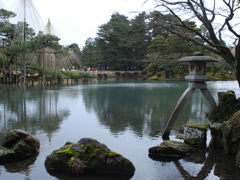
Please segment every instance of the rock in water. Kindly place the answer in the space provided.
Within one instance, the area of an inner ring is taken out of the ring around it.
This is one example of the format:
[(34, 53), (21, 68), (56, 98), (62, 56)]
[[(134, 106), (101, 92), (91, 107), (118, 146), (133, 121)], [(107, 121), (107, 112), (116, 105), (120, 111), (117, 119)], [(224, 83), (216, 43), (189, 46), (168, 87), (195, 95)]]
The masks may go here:
[(236, 95), (235, 95), (234, 91), (228, 91), (226, 92), (219, 92), (218, 94), (218, 98), (219, 100), (217, 108), (210, 113), (208, 117), (209, 117), (209, 120), (213, 123), (218, 122), (216, 123), (221, 123), (228, 120), (233, 114), (239, 110), (240, 110), (240, 99), (236, 99)]
[(0, 145), (0, 163), (9, 163), (17, 160), (21, 160), (36, 154), (39, 152), (40, 144), (39, 140), (30, 134), (22, 130), (18, 129), (14, 129), (9, 131), (8, 131), (1, 134)]
[(193, 123), (189, 122), (189, 124), (188, 122), (184, 128), (184, 143), (185, 143), (192, 146), (197, 147), (206, 147), (207, 133), (208, 126), (207, 124), (203, 124)]
[(151, 147), (149, 150), (149, 156), (153, 158), (156, 157), (169, 157), (180, 158), (184, 156), (189, 155), (194, 149), (194, 148), (182, 142), (177, 141), (165, 140), (158, 146)]
[(75, 175), (93, 175), (113, 176), (120, 177), (129, 178), (133, 176), (135, 171), (135, 168), (131, 161), (125, 158), (121, 155), (110, 150), (106, 145), (102, 144), (94, 139), (88, 138), (84, 138), (76, 143), (72, 143), (68, 142), (61, 148), (52, 152), (45, 160), (45, 166), (47, 170), (51, 173), (55, 174), (60, 173)]
[(237, 111), (237, 112), (233, 114), (231, 118), (227, 121), (223, 122), (222, 130), (223, 138), (224, 149), (226, 153), (233, 154), (235, 154), (240, 151), (240, 111)]

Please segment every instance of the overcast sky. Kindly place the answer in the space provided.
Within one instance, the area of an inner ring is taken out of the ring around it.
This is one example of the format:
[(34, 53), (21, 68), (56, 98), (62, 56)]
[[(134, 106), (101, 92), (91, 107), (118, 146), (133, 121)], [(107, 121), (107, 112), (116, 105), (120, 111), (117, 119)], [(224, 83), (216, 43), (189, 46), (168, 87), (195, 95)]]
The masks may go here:
[[(85, 42), (88, 37), (96, 38), (96, 34), (99, 26), (109, 21), (110, 17), (114, 12), (118, 12), (127, 16), (131, 18), (138, 14), (135, 12), (150, 11), (153, 9), (155, 5), (153, 2), (144, 4), (144, 0), (31, 0), (37, 9), (39, 13), (43, 20), (43, 24), (47, 25), (46, 24), (49, 17), (53, 25), (56, 30), (57, 35), (62, 39), (60, 44), (66, 44), (77, 43), (80, 47), (84, 46)], [(0, 0), (0, 1), (4, 2), (5, 8), (13, 10), (16, 9), (16, 3), (24, 0)], [(32, 12), (27, 12), (28, 14), (32, 14)]]

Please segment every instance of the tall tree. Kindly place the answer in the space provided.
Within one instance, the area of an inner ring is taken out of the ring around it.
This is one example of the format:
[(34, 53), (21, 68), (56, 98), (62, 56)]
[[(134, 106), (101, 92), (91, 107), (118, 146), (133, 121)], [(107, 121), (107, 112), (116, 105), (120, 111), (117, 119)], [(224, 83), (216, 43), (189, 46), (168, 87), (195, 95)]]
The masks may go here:
[(149, 44), (150, 40), (150, 37), (148, 31), (148, 26), (147, 21), (148, 17), (146, 13), (145, 12), (141, 12), (143, 13), (140, 13), (134, 18), (130, 21), (130, 30), (129, 37), (132, 44), (131, 44), (133, 59), (137, 60), (144, 59), (144, 58), (147, 53), (147, 48)]
[[(4, 9), (0, 9), (0, 53), (2, 56), (2, 65), (5, 70), (6, 66), (10, 67), (9, 68), (10, 74), (10, 82), (12, 78), (11, 76), (12, 76), (11, 72), (12, 58), (8, 61), (7, 60), (9, 56), (9, 52), (8, 48), (12, 45), (15, 29), (14, 25), (9, 22), (10, 18), (12, 18), (16, 16), (16, 14), (10, 11), (8, 11)], [(11, 52), (13, 49), (12, 47)], [(15, 57), (15, 52), (14, 55)], [(15, 47), (14, 49), (16, 49)]]
[(3, 46), (7, 46), (10, 42), (11, 39), (13, 39), (14, 29), (14, 25), (9, 22), (10, 18), (12, 18), (16, 16), (16, 14), (10, 11), (8, 11), (4, 9), (0, 9), (0, 37), (1, 45)]
[(90, 67), (95, 66), (99, 66), (103, 63), (105, 63), (102, 60), (102, 52), (98, 46), (96, 39), (88, 38), (85, 43), (85, 45), (82, 49), (80, 57), (81, 61), (85, 64), (83, 65)]
[[(214, 0), (210, 1), (200, 0), (155, 0), (158, 6), (159, 7), (164, 8), (178, 20), (176, 21), (162, 21), (160, 26), (167, 31), (171, 33), (175, 34), (182, 38), (193, 42), (198, 45), (203, 47), (208, 50), (223, 57), (228, 64), (232, 66), (235, 72), (236, 78), (240, 86), (240, 43), (239, 20), (237, 14), (240, 14), (240, 6), (239, 1), (235, 0)], [(202, 23), (202, 28), (204, 28), (205, 34), (185, 22), (189, 20), (196, 20)], [(228, 43), (229, 41), (229, 36), (235, 39), (235, 54), (232, 54), (231, 50)], [(179, 31), (179, 28), (185, 29), (186, 31)], [(197, 40), (196, 37), (202, 40), (201, 41)], [(191, 33), (184, 33), (187, 31)]]
[(101, 25), (98, 34), (97, 42), (103, 53), (103, 59), (105, 60), (108, 67), (112, 67), (114, 69), (127, 69), (132, 60), (132, 54), (131, 43), (129, 39), (129, 34), (130, 30), (129, 21), (126, 16), (116, 13), (111, 16), (111, 17), (110, 21), (108, 23)]

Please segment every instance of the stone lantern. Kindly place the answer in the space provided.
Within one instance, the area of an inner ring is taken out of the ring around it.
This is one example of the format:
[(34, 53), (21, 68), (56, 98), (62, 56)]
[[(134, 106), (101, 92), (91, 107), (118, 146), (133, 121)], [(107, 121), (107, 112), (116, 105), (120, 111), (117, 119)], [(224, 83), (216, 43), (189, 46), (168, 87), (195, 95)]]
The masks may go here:
[(202, 53), (196, 53), (192, 56), (190, 56), (184, 57), (178, 60), (179, 63), (184, 63), (188, 64), (189, 68), (189, 74), (185, 76), (185, 79), (190, 82), (188, 87), (181, 96), (178, 100), (173, 110), (172, 111), (170, 116), (163, 129), (162, 134), (163, 139), (169, 139), (169, 135), (173, 125), (176, 120), (177, 117), (182, 108), (185, 104), (191, 97), (196, 89), (200, 89), (202, 93), (207, 100), (210, 106), (210, 110), (212, 110), (216, 108), (216, 103), (214, 99), (208, 90), (207, 87), (206, 80), (207, 82), (208, 78), (205, 74), (206, 74), (206, 63), (211, 62), (218, 62), (214, 58), (209, 56), (205, 56), (204, 57)]
[(206, 63), (211, 62), (217, 62), (213, 57), (207, 56), (203, 56), (203, 54), (201, 53), (195, 53), (194, 56), (190, 56), (184, 57), (178, 60), (178, 62), (183, 63), (184, 63), (188, 64), (189, 68), (189, 74), (184, 78), (188, 81), (195, 82), (204, 82), (209, 79), (208, 78), (205, 74), (206, 72)]

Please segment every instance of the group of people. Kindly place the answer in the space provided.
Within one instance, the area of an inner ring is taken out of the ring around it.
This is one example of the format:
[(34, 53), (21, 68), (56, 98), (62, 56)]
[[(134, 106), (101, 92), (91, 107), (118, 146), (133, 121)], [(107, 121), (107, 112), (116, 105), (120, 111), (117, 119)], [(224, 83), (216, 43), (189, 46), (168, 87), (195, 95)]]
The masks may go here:
[(86, 72), (93, 72), (91, 73), (97, 72), (97, 69), (93, 68), (95, 67), (90, 68), (92, 67), (87, 67), (86, 70)]

